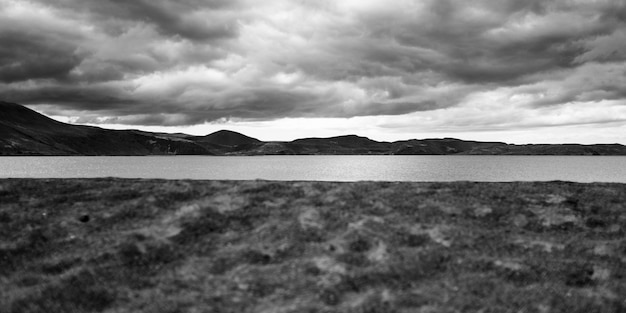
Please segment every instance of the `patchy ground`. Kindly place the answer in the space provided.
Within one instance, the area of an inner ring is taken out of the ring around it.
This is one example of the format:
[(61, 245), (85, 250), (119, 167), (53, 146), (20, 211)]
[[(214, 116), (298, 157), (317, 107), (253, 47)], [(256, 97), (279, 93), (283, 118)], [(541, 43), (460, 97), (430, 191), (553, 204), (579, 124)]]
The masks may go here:
[(73, 179), (46, 180), (8, 179), (0, 182), (0, 312), (432, 312), (626, 312), (626, 184), (535, 183), (395, 183), (373, 182), (347, 183), (243, 181), (185, 181), (118, 179)]

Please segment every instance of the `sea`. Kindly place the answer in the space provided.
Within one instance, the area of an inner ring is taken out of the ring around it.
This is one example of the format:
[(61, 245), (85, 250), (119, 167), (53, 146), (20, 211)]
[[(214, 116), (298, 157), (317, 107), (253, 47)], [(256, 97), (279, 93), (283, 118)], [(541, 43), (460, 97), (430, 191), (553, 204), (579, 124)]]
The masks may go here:
[(30, 156), (0, 157), (0, 178), (92, 178), (99, 177), (222, 180), (253, 180), (310, 181), (480, 181), (497, 182), (520, 181), (551, 181), (555, 180), (581, 182), (613, 182), (626, 183), (626, 156), (499, 156), (437, 155), (415, 156), (383, 155), (333, 156), (323, 155), (273, 156), (169, 156)]

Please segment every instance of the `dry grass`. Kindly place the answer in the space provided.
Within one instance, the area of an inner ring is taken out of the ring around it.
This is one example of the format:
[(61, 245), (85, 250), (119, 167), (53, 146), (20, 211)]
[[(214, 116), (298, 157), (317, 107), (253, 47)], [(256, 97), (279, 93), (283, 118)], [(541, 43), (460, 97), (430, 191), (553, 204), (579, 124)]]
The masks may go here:
[(183, 181), (99, 179), (49, 180), (10, 179), (0, 181), (0, 291), (0, 311), (7, 312), (473, 312), (625, 312), (626, 276), (626, 186), (618, 184), (532, 183), (345, 183), (238, 181)]

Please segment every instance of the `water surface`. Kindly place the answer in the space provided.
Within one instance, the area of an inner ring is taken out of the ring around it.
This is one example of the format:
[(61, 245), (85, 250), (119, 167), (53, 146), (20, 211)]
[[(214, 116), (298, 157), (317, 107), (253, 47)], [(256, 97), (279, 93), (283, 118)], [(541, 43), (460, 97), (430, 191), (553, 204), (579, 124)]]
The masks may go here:
[(35, 157), (0, 157), (0, 178), (66, 178), (89, 177), (155, 178), (176, 179), (217, 179), (240, 180), (255, 179), (278, 180), (355, 181), (367, 180), (382, 181), (455, 181), (459, 180), (480, 181), (537, 181), (560, 180), (583, 182), (626, 182), (626, 156), (430, 156), (384, 156), (255, 156), (251, 157), (217, 156), (159, 156)]

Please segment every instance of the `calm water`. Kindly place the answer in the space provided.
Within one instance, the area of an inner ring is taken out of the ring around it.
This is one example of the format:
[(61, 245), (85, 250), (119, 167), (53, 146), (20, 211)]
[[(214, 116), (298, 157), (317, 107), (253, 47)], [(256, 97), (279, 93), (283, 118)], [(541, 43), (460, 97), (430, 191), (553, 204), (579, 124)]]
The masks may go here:
[(26, 177), (41, 178), (106, 177), (183, 179), (231, 179), (304, 180), (337, 181), (380, 180), (387, 181), (451, 181), (460, 180), (483, 181), (532, 181), (563, 180), (583, 182), (626, 182), (626, 157), (622, 156), (264, 156), (242, 157), (188, 156), (145, 156), (141, 157), (0, 157), (0, 178), (21, 178)]

